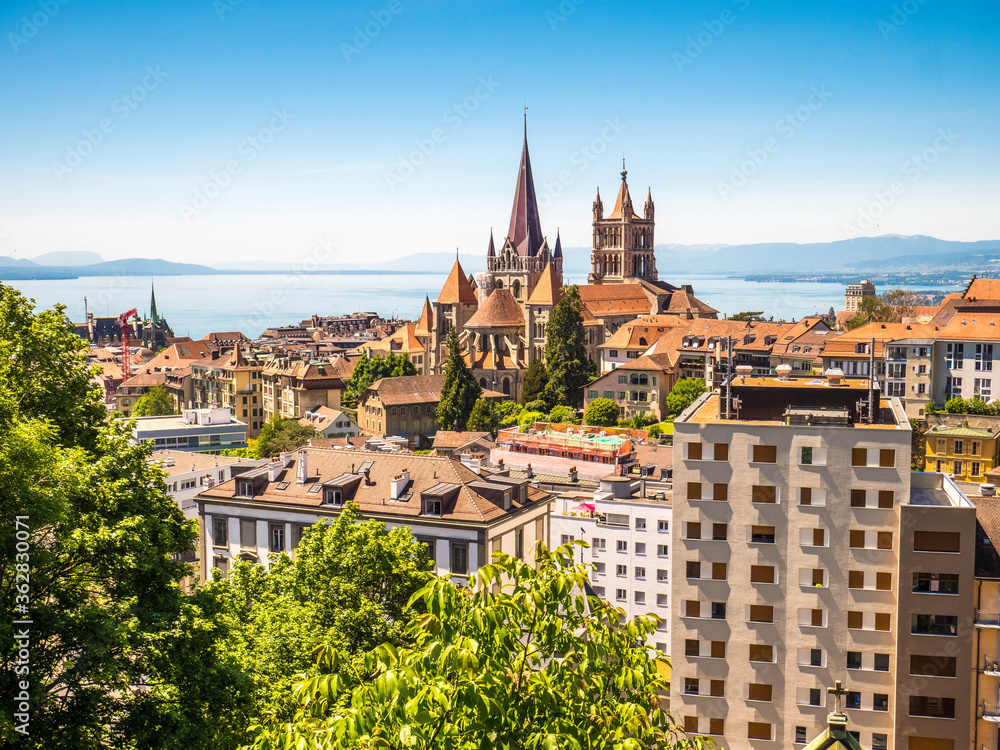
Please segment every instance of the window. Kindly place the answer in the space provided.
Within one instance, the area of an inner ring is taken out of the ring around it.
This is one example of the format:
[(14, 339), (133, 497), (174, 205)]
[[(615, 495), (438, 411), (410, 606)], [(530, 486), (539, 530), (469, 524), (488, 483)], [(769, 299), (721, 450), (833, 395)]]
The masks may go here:
[(764, 722), (748, 722), (748, 739), (755, 739), (772, 740), (772, 725)]
[(627, 589), (616, 589), (616, 599), (619, 601), (627, 601)]
[(776, 583), (774, 566), (756, 565), (751, 565), (750, 578), (751, 583)]
[(729, 445), (726, 443), (715, 443), (713, 446), (713, 459), (716, 461), (729, 461)]
[(636, 567), (634, 570), (635, 578), (639, 580), (644, 580), (646, 577), (646, 572), (644, 567)]
[(595, 389), (588, 389), (587, 394), (587, 398), (591, 400), (594, 399), (598, 398), (598, 391)]
[(606, 539), (602, 538), (598, 538), (594, 537), (592, 541), (593, 541), (593, 547), (595, 551), (604, 551), (606, 547)]
[(626, 514), (607, 513), (605, 521), (609, 526), (623, 527), (627, 528), (629, 525), (629, 516)]
[(773, 504), (777, 503), (777, 486), (765, 486), (753, 485), (751, 492), (751, 501), (755, 503)]
[(749, 610), (748, 619), (750, 622), (765, 623), (773, 623), (774, 611), (773, 606), (767, 605), (749, 605)]
[(451, 542), (451, 574), (463, 576), (468, 575), (468, 543)]
[(620, 565), (616, 565), (616, 576), (623, 577), (627, 576), (627, 566), (619, 564)]
[(956, 553), (960, 552), (960, 532), (921, 531), (914, 531), (913, 551), (942, 552), (952, 552)]
[(750, 542), (755, 543), (774, 544), (775, 540), (775, 527), (771, 526), (751, 526), (751, 535)]
[(909, 698), (909, 715), (937, 718), (947, 718), (951, 719), (955, 718), (955, 700), (952, 698), (920, 696), (911, 696)]
[(519, 559), (524, 559), (524, 528), (522, 527), (516, 529), (514, 533), (515, 549), (514, 556)]
[(687, 522), (687, 539), (700, 540), (702, 537), (701, 522)]
[(957, 673), (957, 662), (955, 657), (922, 655), (912, 654), (910, 658), (910, 675), (945, 677), (955, 677)]
[(846, 696), (845, 705), (846, 709), (861, 709), (861, 693), (857, 691), (848, 691)]
[(684, 683), (684, 693), (688, 695), (700, 695), (700, 681), (696, 678), (685, 678)]
[(993, 344), (975, 344), (975, 365), (974, 369), (977, 371), (988, 371), (992, 370), (992, 360)]
[(720, 697), (724, 696), (724, 692), (725, 684), (723, 680), (710, 680), (710, 695), (714, 697)]
[(811, 465), (813, 462), (813, 451), (812, 447), (801, 447), (800, 450), (800, 458), (799, 463), (803, 465)]
[(563, 545), (571, 543), (576, 539), (574, 535), (561, 534), (561, 540), (560, 544)]
[(931, 573), (913, 573), (913, 593), (928, 593), (958, 595), (959, 576), (955, 574)]
[(888, 744), (887, 735), (883, 733), (872, 733), (872, 744), (871, 746), (872, 750), (888, 750)]
[(666, 582), (669, 578), (669, 574), (667, 570), (663, 569), (657, 569), (657, 582)]
[(858, 670), (862, 669), (862, 653), (854, 651), (847, 651), (846, 668), (849, 669), (853, 669)]
[(645, 593), (642, 591), (634, 591), (634, 600), (636, 604), (645, 604)]
[(726, 580), (727, 576), (727, 563), (717, 563), (712, 563), (712, 580)]
[(726, 619), (726, 602), (712, 602), (710, 611), (711, 613), (711, 619)]
[(964, 344), (960, 343), (948, 343), (946, 347), (946, 357), (945, 366), (950, 369), (962, 369), (964, 362)]
[(890, 656), (891, 655), (883, 653), (874, 653), (873, 669), (876, 671), (889, 672)]
[(436, 562), (436, 541), (434, 538), (426, 537), (417, 537), (417, 541), (423, 544), (425, 548), (425, 552), (429, 561), (433, 564)]
[(771, 702), (773, 693), (772, 685), (768, 684), (754, 683), (748, 684), (748, 692), (747, 699), (753, 701)]
[(711, 735), (721, 736), (725, 734), (724, 725), (724, 718), (709, 718), (709, 729), (707, 733)]
[(824, 667), (824, 653), (822, 649), (809, 649), (809, 666), (818, 667)]
[(213, 547), (228, 547), (228, 518), (220, 516), (213, 516)]
[(275, 553), (283, 552), (285, 548), (285, 530), (283, 524), (269, 524), (270, 552)]
[[(440, 516), (442, 513), (442, 501), (440, 497), (428, 497), (424, 499), (424, 514), (431, 516)], [(334, 504), (340, 505), (343, 501), (339, 501)]]
[(242, 549), (255, 549), (257, 545), (256, 536), (256, 521), (253, 519), (240, 519), (240, 528), (241, 536), (240, 543)]
[(774, 663), (774, 649), (773, 645), (767, 644), (749, 644), (749, 660), (752, 662), (759, 662)]
[(638, 531), (646, 531), (646, 519), (642, 518), (635, 518), (635, 529)]
[(645, 555), (646, 551), (646, 544), (643, 542), (636, 542), (635, 545), (635, 555)]
[(751, 461), (755, 463), (776, 463), (777, 447), (772, 445), (753, 445)]
[(911, 634), (919, 634), (953, 636), (957, 636), (957, 616), (951, 615), (936, 615), (912, 614), (911, 619)]
[(713, 532), (712, 539), (715, 541), (726, 541), (728, 534), (728, 525), (724, 523), (713, 523)]
[(701, 563), (698, 561), (688, 561), (686, 564), (686, 578), (691, 579), (701, 579)]
[(690, 460), (702, 460), (702, 444), (692, 442), (687, 444), (687, 458)]
[(803, 726), (795, 726), (795, 737), (794, 742), (797, 744), (804, 744), (808, 742), (807, 728)]
[(657, 531), (662, 533), (669, 531), (669, 522), (665, 520), (658, 520), (657, 524)]
[(628, 544), (627, 540), (616, 540), (616, 546), (617, 552), (628, 552)]
[(667, 557), (669, 553), (669, 545), (659, 544), (657, 546), (657, 557)]

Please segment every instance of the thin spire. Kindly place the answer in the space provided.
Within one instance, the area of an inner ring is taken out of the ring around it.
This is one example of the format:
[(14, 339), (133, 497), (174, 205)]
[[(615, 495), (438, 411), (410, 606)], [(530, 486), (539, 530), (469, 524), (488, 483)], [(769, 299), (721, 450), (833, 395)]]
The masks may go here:
[(507, 237), (517, 250), (519, 255), (531, 257), (535, 256), (543, 242), (534, 183), (531, 169), (526, 130), (526, 111), (525, 113), (525, 128), (521, 159), (511, 216)]
[(159, 319), (156, 308), (155, 291), (152, 274), (151, 277), (151, 291), (150, 314), (150, 319), (153, 324), (159, 323)]
[(488, 247), (488, 257), (496, 257), (495, 249), (493, 233), (493, 229), (491, 226), (490, 235), (490, 239)]
[(562, 256), (561, 240), (559, 228), (557, 226), (557, 237), (554, 250), (552, 256), (554, 258), (561, 258)]

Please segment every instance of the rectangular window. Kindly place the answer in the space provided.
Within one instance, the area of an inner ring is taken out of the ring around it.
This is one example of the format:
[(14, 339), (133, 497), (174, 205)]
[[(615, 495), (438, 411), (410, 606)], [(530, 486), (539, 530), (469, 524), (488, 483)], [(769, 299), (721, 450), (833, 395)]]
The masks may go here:
[(772, 702), (773, 688), (771, 684), (751, 683), (748, 686), (748, 700), (755, 701)]
[(853, 669), (858, 670), (862, 669), (862, 653), (854, 651), (847, 651), (846, 668), (849, 669)]
[(280, 553), (284, 551), (285, 547), (285, 533), (284, 524), (269, 524), (270, 553)]
[(636, 542), (635, 547), (635, 555), (645, 555), (646, 549), (646, 544), (643, 542)]
[(883, 733), (872, 733), (872, 744), (871, 746), (872, 750), (888, 750), (888, 743), (887, 734)]
[(669, 532), (669, 522), (665, 520), (658, 520), (657, 525), (657, 531), (662, 533), (663, 532)]
[(910, 675), (945, 677), (955, 677), (957, 673), (957, 662), (955, 657), (951, 657), (936, 655), (925, 655), (911, 654), (910, 659)]
[(879, 490), (877, 495), (878, 509), (892, 509), (894, 506), (894, 490)]
[(620, 565), (616, 565), (616, 576), (623, 577), (627, 576), (627, 566), (619, 564)]
[(692, 442), (687, 444), (687, 458), (691, 460), (702, 460), (702, 444)]
[(701, 523), (697, 522), (687, 522), (687, 539), (700, 540), (702, 537)]
[(616, 589), (616, 599), (619, 601), (627, 601), (627, 589)]
[(713, 446), (713, 457), (715, 461), (729, 461), (729, 444), (725, 443), (715, 443)]
[(913, 551), (942, 552), (956, 553), (960, 552), (960, 532), (914, 531)]
[(861, 709), (861, 693), (857, 691), (848, 691), (845, 702), (845, 707), (849, 709)]
[(875, 613), (875, 624), (874, 629), (877, 631), (887, 632), (891, 630), (891, 614), (887, 613)]
[(713, 523), (713, 532), (712, 539), (715, 541), (726, 541), (728, 534), (728, 525), (724, 523)]
[(751, 526), (751, 536), (750, 540), (752, 543), (773, 544), (775, 543), (775, 527), (771, 526)]
[(752, 445), (752, 462), (757, 463), (776, 463), (777, 447), (772, 445)]
[(772, 740), (772, 725), (764, 722), (748, 722), (748, 739), (753, 739)]
[(667, 557), (669, 553), (669, 545), (658, 544), (657, 547), (657, 557)]
[(767, 605), (749, 605), (749, 621), (761, 623), (773, 623), (773, 606)]
[(240, 519), (241, 545), (241, 549), (255, 549), (257, 545), (256, 538), (256, 521), (253, 519)]
[(657, 582), (666, 582), (669, 578), (669, 574), (667, 570), (663, 569), (657, 569)]
[(794, 742), (797, 744), (804, 744), (808, 742), (807, 728), (803, 726), (795, 726), (795, 737)]
[(710, 680), (710, 695), (714, 697), (723, 697), (724, 695), (725, 684), (723, 680)]
[(955, 719), (955, 702), (954, 698), (919, 696), (911, 696), (909, 698), (909, 715), (917, 717), (946, 718)]
[(755, 565), (751, 565), (750, 576), (751, 583), (775, 583), (775, 570), (774, 566)]
[(929, 573), (917, 572), (913, 574), (913, 587), (912, 591), (915, 593), (926, 593), (958, 595), (959, 578), (958, 574)]
[(687, 499), (692, 500), (702, 500), (702, 484), (698, 482), (688, 482), (687, 487)]
[(767, 486), (753, 485), (751, 493), (751, 501), (755, 503), (773, 504), (777, 502), (777, 486)]
[(711, 605), (710, 615), (711, 619), (726, 619), (726, 602), (712, 602)]
[(918, 634), (935, 635), (946, 636), (957, 636), (957, 616), (951, 615), (934, 615), (918, 614), (914, 613), (911, 617), (911, 634)]
[(847, 611), (847, 629), (863, 629), (863, 622), (864, 620), (863, 613), (859, 611)]
[(636, 567), (634, 570), (635, 578), (639, 580), (644, 580), (646, 576), (645, 567)]
[(752, 662), (760, 662), (773, 663), (774, 659), (774, 649), (773, 645), (765, 644), (749, 644), (749, 660)]
[(688, 561), (686, 564), (686, 578), (691, 579), (701, 579), (701, 563), (697, 561)]
[(616, 548), (617, 552), (628, 552), (628, 544), (627, 540), (617, 540), (616, 544)]
[(451, 574), (463, 576), (468, 575), (468, 543), (451, 542)]
[(890, 655), (883, 653), (874, 654), (873, 668), (875, 671), (888, 672), (890, 667)]
[(646, 531), (646, 519), (642, 518), (635, 518), (635, 531)]
[(213, 516), (213, 547), (228, 547), (229, 543), (228, 538), (228, 517)]
[(727, 576), (727, 564), (717, 562), (712, 564), (712, 580), (726, 580)]
[(724, 726), (724, 718), (709, 718), (709, 728), (708, 733), (709, 735), (720, 736), (724, 735), (725, 731)]

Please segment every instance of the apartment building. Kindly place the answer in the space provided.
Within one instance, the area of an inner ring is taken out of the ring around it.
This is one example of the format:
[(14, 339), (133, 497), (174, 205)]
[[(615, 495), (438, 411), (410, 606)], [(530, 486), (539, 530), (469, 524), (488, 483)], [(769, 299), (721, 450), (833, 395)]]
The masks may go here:
[(947, 475), (909, 473), (911, 429), (900, 401), (870, 393), (865, 382), (746, 378), (732, 386), (733, 408), (726, 410), (725, 392), (704, 394), (674, 422), (673, 606), (671, 711), (688, 731), (707, 733), (724, 748), (800, 748), (826, 728), (830, 702), (826, 688), (842, 680), (852, 735), (866, 748), (938, 750), (969, 747), (972, 707), (968, 667), (973, 657), (973, 549), (975, 545), (975, 508)]
[(975, 632), (976, 652), (973, 667), (975, 708), (972, 747), (978, 750), (1000, 750), (1000, 550), (1000, 501), (994, 492), (972, 497), (977, 507), (978, 530), (977, 535), (975, 581)]
[(436, 573), (467, 581), (494, 552), (502, 551), (527, 561), (534, 542), (548, 540), (550, 493), (530, 486), (528, 480), (496, 474), (484, 476), (449, 458), (348, 450), (309, 449), (281, 454), (280, 459), (201, 491), (195, 499), (201, 531), (200, 553), (202, 581), (216, 568), (226, 574), (237, 557), (268, 566), (270, 553), (293, 552), (305, 528), (338, 515), (347, 503), (356, 503), (364, 517), (382, 521), (390, 528), (406, 527), (426, 545)]
[(346, 413), (340, 410), (324, 406), (319, 406), (310, 411), (306, 412), (302, 418), (298, 420), (300, 424), (313, 428), (318, 438), (325, 439), (354, 437), (361, 435), (361, 430)]
[(957, 313), (938, 331), (934, 353), (934, 401), (941, 406), (950, 398), (957, 397), (968, 399), (977, 398), (988, 402), (1000, 395), (1000, 389), (993, 389), (993, 364), (995, 346), (1000, 356), (1000, 315), (993, 313)]
[(589, 549), (580, 548), (577, 554), (582, 562), (592, 564), (591, 579), (595, 593), (626, 612), (629, 619), (641, 614), (656, 614), (660, 619), (659, 627), (646, 641), (665, 654), (670, 655), (670, 560), (672, 508), (672, 491), (650, 489), (647, 496), (632, 492), (632, 481), (626, 477), (607, 477), (601, 480), (599, 490), (591, 493), (576, 491), (566, 492), (557, 497), (552, 507), (550, 548), (580, 539), (588, 543)]
[(133, 443), (150, 443), (154, 450), (170, 450), (205, 453), (218, 453), (223, 450), (247, 448), (247, 424), (233, 418), (229, 409), (212, 408), (208, 409), (185, 409), (178, 415), (131, 418)]
[(173, 450), (157, 450), (152, 452), (149, 461), (164, 471), (167, 492), (190, 517), (195, 517), (191, 512), (195, 507), (193, 499), (202, 489), (211, 488), (230, 479), (238, 473), (262, 466), (266, 463), (266, 459), (248, 459)]
[(654, 416), (659, 422), (669, 414), (666, 404), (666, 398), (677, 379), (676, 369), (667, 354), (659, 355), (648, 355), (619, 364), (615, 369), (601, 376), (587, 385), (585, 391), (584, 408), (597, 398), (606, 398), (618, 403), (620, 418), (629, 418), (640, 414)]
[(352, 368), (342, 356), (329, 361), (314, 360), (301, 361), (285, 356), (272, 356), (261, 369), (261, 387), (264, 421), (276, 414), (284, 418), (299, 418), (319, 405), (339, 409), (342, 390)]
[(946, 415), (954, 418), (945, 423), (932, 426), (925, 432), (925, 470), (947, 473), (957, 482), (982, 483), (989, 481), (988, 473), (997, 467), (1000, 459), (1000, 436), (997, 431), (1000, 421), (999, 417), (971, 417), (975, 422), (970, 422), (968, 417), (962, 420), (963, 415)]
[(876, 296), (876, 288), (874, 284), (868, 280), (864, 280), (858, 283), (853, 283), (848, 285), (845, 291), (845, 311), (850, 312), (854, 312), (860, 309), (862, 301), (866, 298)]

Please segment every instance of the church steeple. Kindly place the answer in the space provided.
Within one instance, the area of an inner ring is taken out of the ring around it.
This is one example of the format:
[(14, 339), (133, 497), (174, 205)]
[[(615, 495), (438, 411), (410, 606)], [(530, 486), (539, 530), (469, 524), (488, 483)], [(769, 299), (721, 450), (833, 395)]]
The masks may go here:
[(151, 291), (150, 314), (150, 321), (154, 324), (161, 322), (157, 313), (155, 297), (155, 291), (152, 279), (151, 280)]
[(644, 218), (648, 220), (653, 220), (654, 216), (654, 205), (653, 201), (651, 197), (651, 188), (648, 188), (647, 198), (645, 203), (644, 210)]
[(496, 253), (495, 249), (493, 232), (491, 227), (490, 233), (490, 237), (488, 249), (487, 257), (490, 258), (496, 257)]
[(593, 204), (593, 215), (594, 221), (602, 220), (603, 216), (603, 205), (600, 194), (599, 187), (598, 187), (596, 196), (595, 200)]
[(562, 253), (561, 240), (559, 229), (557, 227), (557, 237), (554, 250), (552, 254), (553, 259), (563, 257)]
[(516, 250), (517, 254), (523, 257), (534, 257), (543, 242), (536, 196), (529, 156), (525, 118), (523, 146), (509, 228), (507, 237)]

